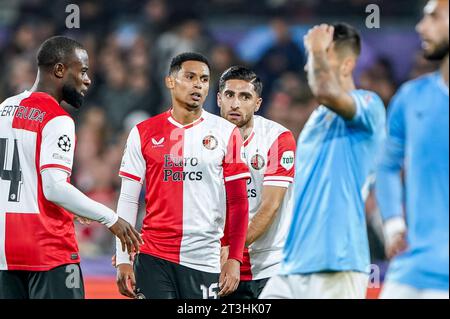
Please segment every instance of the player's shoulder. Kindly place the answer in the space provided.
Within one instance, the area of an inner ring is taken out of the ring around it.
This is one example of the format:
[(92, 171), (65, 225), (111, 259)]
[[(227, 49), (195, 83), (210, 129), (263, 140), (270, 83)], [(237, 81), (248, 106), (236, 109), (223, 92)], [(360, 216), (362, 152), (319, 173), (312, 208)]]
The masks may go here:
[(437, 71), (432, 73), (428, 73), (408, 81), (401, 85), (398, 91), (397, 95), (402, 96), (411, 96), (411, 94), (419, 94), (431, 86), (432, 86), (438, 81), (439, 75)]
[(384, 109), (384, 104), (382, 99), (381, 98), (376, 92), (369, 90), (362, 89), (358, 89), (351, 92), (361, 103), (368, 105), (366, 104), (371, 104), (383, 107)]
[(254, 127), (256, 132), (260, 134), (268, 137), (270, 136), (274, 138), (276, 138), (282, 134), (288, 132), (292, 136), (292, 132), (287, 128), (279, 123), (269, 119), (263, 117), (255, 114), (254, 119)]
[(68, 112), (66, 112), (60, 104), (50, 95), (46, 93), (42, 92), (32, 92), (28, 98), (26, 99), (28, 104), (32, 107), (37, 108), (41, 111), (46, 113), (50, 118), (61, 116), (67, 116), (71, 118)]
[(160, 129), (165, 125), (168, 120), (168, 118), (170, 115), (170, 111), (166, 111), (151, 117), (147, 119), (140, 122), (133, 127), (130, 133), (130, 135), (134, 135), (135, 133), (141, 136), (146, 136), (149, 134), (151, 135), (162, 130)]
[[(17, 106), (16, 117), (20, 117), (22, 119), (40, 122), (39, 128), (43, 129), (51, 120), (54, 127), (60, 127), (69, 125), (74, 126), (73, 118), (62, 107), (53, 97), (46, 93), (42, 92), (33, 92), (26, 90), (25, 91), (14, 96), (8, 98), (0, 104), (1, 107), (6, 106)], [(56, 121), (52, 120), (59, 119)]]
[(31, 92), (27, 91), (25, 91), (23, 92), (18, 94), (7, 98), (2, 102), (1, 101), (0, 106), (9, 105), (13, 106), (18, 105), (19, 105), (21, 101), (27, 98), (31, 95)]
[(205, 119), (206, 120), (212, 124), (217, 124), (221, 126), (222, 127), (228, 128), (232, 130), (236, 127), (235, 125), (222, 117), (211, 113), (206, 111), (207, 110), (203, 110), (203, 116)]
[(167, 121), (169, 111), (166, 111), (151, 117), (147, 119), (142, 121), (135, 126), (139, 129), (143, 129), (151, 127), (155, 127), (154, 126), (162, 123), (163, 122)]
[(236, 125), (221, 117), (217, 115), (210, 113), (205, 110), (203, 110), (203, 115), (202, 115), (205, 120), (205, 124), (207, 124), (208, 129), (212, 128), (217, 131), (217, 132), (226, 136), (227, 136), (231, 135), (234, 130), (238, 128), (237, 127)]

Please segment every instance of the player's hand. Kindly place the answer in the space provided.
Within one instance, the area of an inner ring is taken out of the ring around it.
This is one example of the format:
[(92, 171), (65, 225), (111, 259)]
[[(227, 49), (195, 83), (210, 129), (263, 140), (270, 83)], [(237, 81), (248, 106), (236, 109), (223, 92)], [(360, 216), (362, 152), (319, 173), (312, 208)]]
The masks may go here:
[(401, 231), (391, 236), (391, 238), (387, 238), (386, 241), (386, 256), (390, 259), (405, 251), (408, 247), (406, 239), (406, 231)]
[(229, 246), (222, 246), (221, 248), (220, 257), (220, 261), (221, 269), (222, 269), (228, 259), (229, 251)]
[(136, 286), (135, 277), (134, 273), (133, 268), (130, 264), (120, 264), (117, 268), (117, 276), (116, 281), (120, 294), (124, 295), (124, 296), (132, 298), (136, 298), (135, 290)]
[(307, 34), (304, 37), (304, 41), (305, 47), (308, 51), (312, 53), (317, 52), (326, 52), (333, 42), (334, 27), (326, 24), (320, 24), (322, 25), (315, 26), (309, 30)]
[(113, 225), (109, 228), (112, 233), (120, 239), (122, 246), (122, 251), (125, 251), (125, 248), (127, 248), (128, 253), (139, 252), (139, 248), (140, 244), (144, 244), (140, 234), (136, 231), (134, 227), (130, 225), (127, 221), (119, 217), (118, 221)]
[[(131, 253), (129, 256), (131, 264), (132, 266), (134, 263), (135, 255), (136, 255), (135, 253)], [(116, 268), (116, 256), (115, 254), (112, 256), (111, 263), (114, 268)]]
[(234, 292), (238, 287), (240, 279), (240, 264), (238, 260), (232, 259), (228, 259), (223, 266), (221, 272), (219, 280), (219, 285), (220, 289), (219, 296), (222, 297), (226, 296)]
[(90, 225), (92, 221), (93, 220), (88, 219), (88, 218), (75, 215), (75, 221), (78, 221), (80, 224), (85, 225)]

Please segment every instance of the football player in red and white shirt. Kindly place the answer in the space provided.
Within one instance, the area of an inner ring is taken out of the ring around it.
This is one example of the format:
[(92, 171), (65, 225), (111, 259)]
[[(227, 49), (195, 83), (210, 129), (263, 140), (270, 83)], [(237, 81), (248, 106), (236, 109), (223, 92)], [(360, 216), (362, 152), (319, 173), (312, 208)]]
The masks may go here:
[[(224, 72), (220, 78), (218, 98), (218, 102), (222, 116), (239, 127), (244, 138), (245, 160), (250, 170), (251, 178), (247, 184), (248, 191), (250, 219), (246, 241), (246, 249), (244, 253), (244, 262), (241, 267), (241, 279), (238, 289), (227, 298), (236, 299), (257, 299), (269, 278), (277, 274), (282, 260), (282, 252), (290, 224), (292, 212), (292, 185), (294, 173), (294, 157), (296, 145), (293, 135), (288, 129), (275, 122), (253, 114), (259, 110), (262, 100), (261, 96), (262, 88), (262, 82), (253, 71), (241, 66), (234, 66)], [(225, 235), (223, 242), (222, 255), (226, 256), (228, 252), (228, 239)]]
[[(127, 252), (122, 251), (118, 244), (116, 251), (118, 274), (117, 281), (120, 293), (130, 297), (156, 299), (204, 299), (227, 295), (238, 287), (240, 265), (242, 261), (248, 220), (248, 206), (246, 181), (250, 176), (247, 165), (242, 161), (242, 138), (238, 128), (221, 117), (209, 113), (201, 108), (208, 92), (210, 72), (208, 60), (201, 55), (194, 53), (184, 53), (173, 58), (165, 83), (171, 94), (172, 106), (168, 111), (142, 122), (131, 130), (119, 174), (122, 178), (122, 187), (118, 205), (118, 214), (135, 225), (141, 187), (145, 179), (146, 195), (146, 215), (143, 221), (142, 236), (144, 243), (134, 261), (134, 272)], [(230, 253), (221, 273), (220, 260), (220, 243), (226, 219), (229, 226)]]
[(0, 104), (0, 299), (57, 298), (70, 299), (84, 297), (84, 292), (73, 220), (74, 214), (103, 223), (126, 244), (129, 249), (138, 249), (140, 236), (130, 225), (111, 210), (87, 197), (68, 182), (71, 174), (75, 144), (75, 129), (73, 120), (60, 104), (62, 100), (77, 108), (81, 106), (84, 95), (91, 82), (87, 74), (88, 64), (88, 55), (81, 45), (75, 41), (64, 37), (52, 37), (42, 44), (37, 54), (38, 72), (37, 80), (31, 90), (9, 98)]

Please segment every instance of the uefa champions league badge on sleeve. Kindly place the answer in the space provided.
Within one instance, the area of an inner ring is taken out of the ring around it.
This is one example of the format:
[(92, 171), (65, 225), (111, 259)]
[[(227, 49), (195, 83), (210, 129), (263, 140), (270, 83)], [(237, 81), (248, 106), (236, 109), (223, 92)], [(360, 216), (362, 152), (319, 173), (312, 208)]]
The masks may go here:
[(57, 144), (60, 149), (65, 152), (69, 152), (71, 148), (71, 142), (70, 138), (66, 135), (62, 135), (58, 140), (58, 142)]

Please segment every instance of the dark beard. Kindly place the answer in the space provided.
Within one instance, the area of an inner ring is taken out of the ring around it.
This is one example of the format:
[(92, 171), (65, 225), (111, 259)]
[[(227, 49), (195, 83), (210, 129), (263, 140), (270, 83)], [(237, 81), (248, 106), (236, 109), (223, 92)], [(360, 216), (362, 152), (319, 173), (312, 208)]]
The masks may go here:
[(448, 42), (444, 42), (438, 46), (433, 52), (424, 52), (424, 57), (429, 60), (434, 61), (440, 61), (444, 59), (449, 53), (449, 44)]
[(76, 89), (65, 84), (62, 89), (63, 99), (64, 101), (72, 106), (77, 109), (81, 108), (84, 98), (81, 94), (82, 93), (77, 92)]

